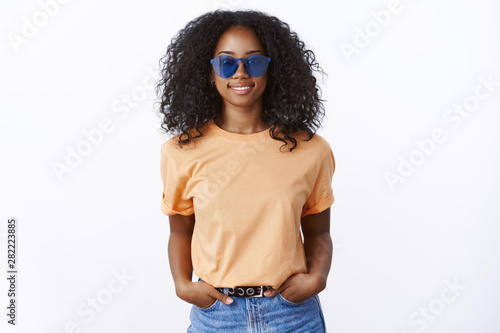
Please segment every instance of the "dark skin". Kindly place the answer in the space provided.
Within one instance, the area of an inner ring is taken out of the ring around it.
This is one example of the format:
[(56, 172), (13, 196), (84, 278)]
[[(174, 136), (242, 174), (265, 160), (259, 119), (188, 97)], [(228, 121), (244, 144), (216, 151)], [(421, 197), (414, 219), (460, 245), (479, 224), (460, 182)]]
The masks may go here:
[[(222, 98), (223, 102), (222, 115), (223, 123), (219, 126), (226, 131), (242, 134), (248, 134), (262, 131), (272, 126), (262, 121), (262, 96), (265, 90), (267, 83), (267, 72), (263, 75), (259, 77), (251, 77), (245, 71), (243, 62), (239, 62), (237, 72), (231, 78), (221, 78), (212, 70), (211, 79)], [(249, 56), (255, 54), (267, 55), (263, 46), (258, 37), (251, 31), (245, 28), (239, 27), (231, 27), (221, 36), (214, 52), (213, 58), (223, 55), (229, 55), (235, 58), (245, 58)], [(251, 90), (248, 93), (242, 94), (237, 93), (231, 88), (235, 86), (250, 86)]]
[[(332, 241), (330, 235), (330, 207), (320, 213), (307, 215), (301, 219), (301, 227), (304, 240), (304, 248), (306, 255), (308, 272), (293, 274), (284, 281), (279, 288), (268, 290), (269, 295), (265, 294), (266, 297), (273, 297), (280, 293), (283, 297), (292, 302), (299, 302), (309, 299), (325, 289), (332, 258)], [(223, 100), (222, 118), (224, 122), (219, 126), (226, 131), (242, 134), (248, 134), (263, 131), (272, 125), (261, 120), (262, 110), (262, 96), (267, 83), (267, 73), (260, 77), (252, 77), (247, 74), (241, 61), (236, 72), (231, 78), (219, 78), (212, 69), (211, 79)], [(212, 286), (202, 281), (192, 282), (191, 240), (195, 222), (194, 214), (187, 216), (177, 215), (169, 216), (170, 226), (170, 234), (168, 246), (168, 255), (177, 295), (181, 299), (202, 308), (210, 306), (218, 299), (224, 304), (231, 304), (233, 299), (214, 288), (224, 286)], [(264, 48), (259, 39), (252, 31), (242, 27), (231, 27), (220, 38), (213, 57), (225, 54), (231, 55), (235, 58), (244, 58), (251, 54), (261, 54), (266, 55)], [(239, 94), (234, 91), (233, 86), (247, 86), (251, 87), (247, 93)]]

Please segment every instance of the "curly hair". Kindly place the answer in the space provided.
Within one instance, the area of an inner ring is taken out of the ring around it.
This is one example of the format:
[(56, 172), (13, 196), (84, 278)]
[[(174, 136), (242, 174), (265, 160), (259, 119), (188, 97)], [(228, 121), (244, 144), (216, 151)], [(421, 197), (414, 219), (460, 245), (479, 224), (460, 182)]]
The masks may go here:
[[(258, 36), (268, 55), (272, 59), (268, 68), (268, 82), (262, 97), (262, 120), (272, 125), (268, 133), (273, 139), (283, 141), (285, 147), (289, 141), (292, 145), (290, 151), (297, 147), (297, 140), (291, 135), (304, 131), (308, 134), (307, 142), (311, 139), (319, 127), (325, 114), (321, 92), (313, 71), (326, 74), (317, 62), (313, 51), (307, 49), (296, 33), (291, 30), (289, 25), (276, 17), (262, 12), (251, 10), (230, 11), (217, 10), (202, 15), (191, 21), (173, 37), (165, 55), (159, 60), (160, 66), (161, 78), (156, 85), (156, 93), (161, 99), (159, 112), (162, 119), (161, 127), (165, 133), (174, 132), (180, 133), (178, 144), (181, 146), (202, 135), (199, 130), (206, 121), (217, 118), (222, 112), (223, 101), (218, 91), (212, 87), (210, 77), (212, 68), (210, 62), (220, 37), (225, 31), (234, 26), (240, 26), (250, 29)], [(193, 137), (191, 132), (195, 129), (199, 135)]]

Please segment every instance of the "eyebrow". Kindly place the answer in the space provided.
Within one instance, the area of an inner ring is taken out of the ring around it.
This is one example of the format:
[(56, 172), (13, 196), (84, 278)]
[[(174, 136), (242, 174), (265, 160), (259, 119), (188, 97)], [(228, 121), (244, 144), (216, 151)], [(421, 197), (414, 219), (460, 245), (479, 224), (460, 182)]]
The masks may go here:
[[(246, 52), (247, 56), (248, 54), (257, 53), (263, 53), (263, 51), (259, 50), (254, 50)], [(221, 51), (217, 54), (225, 53), (233, 55), (236, 53), (232, 51)]]

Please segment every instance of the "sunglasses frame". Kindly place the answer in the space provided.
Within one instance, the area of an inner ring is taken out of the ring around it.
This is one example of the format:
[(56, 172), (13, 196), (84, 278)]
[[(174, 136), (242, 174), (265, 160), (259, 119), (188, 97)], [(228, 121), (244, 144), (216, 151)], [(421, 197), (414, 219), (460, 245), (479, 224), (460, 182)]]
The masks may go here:
[[(235, 58), (229, 55), (222, 55), (212, 59), (210, 61), (215, 72), (219, 77), (224, 78), (229, 78), (233, 76), (237, 71), (239, 66), (239, 62), (243, 60), (245, 70), (247, 74), (248, 74), (252, 77), (259, 77), (265, 74), (268, 68), (269, 63), (271, 60), (271, 58), (263, 55), (258, 54), (254, 54), (249, 56), (245, 58)], [(234, 60), (236, 65), (235, 66), (234, 72), (230, 75), (226, 77), (220, 75), (217, 72), (216, 68), (215, 63), (217, 60), (223, 58), (221, 57), (230, 58)], [(248, 61), (253, 59), (250, 57), (254, 57), (256, 56), (262, 57), (267, 60), (266, 69), (262, 75), (258, 76), (253, 76), (249, 73), (248, 66), (249, 66)]]

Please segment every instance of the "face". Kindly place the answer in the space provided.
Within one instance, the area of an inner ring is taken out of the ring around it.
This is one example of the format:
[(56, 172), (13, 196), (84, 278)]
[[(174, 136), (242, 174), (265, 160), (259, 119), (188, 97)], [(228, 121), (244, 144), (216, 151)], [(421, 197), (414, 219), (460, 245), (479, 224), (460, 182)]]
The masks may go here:
[[(225, 104), (228, 103), (234, 106), (243, 107), (250, 107), (262, 101), (262, 96), (267, 84), (267, 72), (263, 75), (259, 77), (251, 77), (245, 70), (243, 62), (239, 62), (237, 71), (232, 77), (226, 78), (222, 78), (217, 75), (212, 68), (212, 73), (211, 78), (215, 83), (217, 89), (223, 99)], [(235, 58), (244, 58), (254, 54), (266, 55), (264, 48), (256, 34), (247, 28), (241, 27), (231, 27), (220, 37), (214, 53), (213, 58), (223, 55), (229, 55)], [(242, 89), (245, 87), (250, 87), (247, 89)]]

